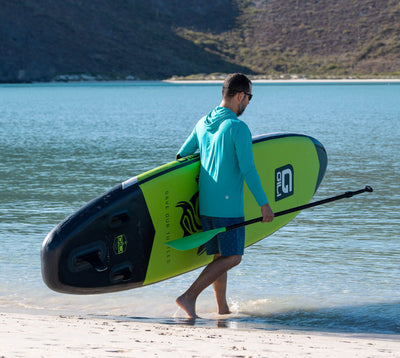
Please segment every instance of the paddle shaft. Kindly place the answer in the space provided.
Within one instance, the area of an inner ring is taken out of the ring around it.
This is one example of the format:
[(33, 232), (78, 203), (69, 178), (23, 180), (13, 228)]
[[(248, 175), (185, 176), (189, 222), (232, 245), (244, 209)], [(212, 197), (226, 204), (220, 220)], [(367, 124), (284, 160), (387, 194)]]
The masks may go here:
[[(371, 192), (374, 190), (369, 186), (364, 187), (366, 188), (355, 191), (347, 191), (346, 193), (307, 204), (299, 206), (289, 209), (278, 212), (274, 214), (274, 217), (278, 217), (281, 216), (298, 211), (306, 209), (338, 200), (345, 198), (349, 198), (356, 195), (366, 192)], [(225, 231), (233, 230), (243, 226), (249, 225), (255, 223), (262, 221), (263, 217), (259, 217), (257, 218), (251, 219), (238, 224), (227, 226)]]

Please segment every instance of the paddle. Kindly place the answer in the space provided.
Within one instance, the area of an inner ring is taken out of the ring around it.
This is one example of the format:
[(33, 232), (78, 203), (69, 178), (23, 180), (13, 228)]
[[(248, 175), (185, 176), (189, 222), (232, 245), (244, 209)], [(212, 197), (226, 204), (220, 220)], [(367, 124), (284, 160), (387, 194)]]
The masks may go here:
[[(251, 219), (241, 223), (225, 227), (218, 228), (201, 232), (188, 236), (167, 242), (164, 244), (178, 250), (184, 251), (198, 247), (204, 244), (220, 233), (236, 229), (240, 227), (253, 224), (262, 221), (262, 217)], [(365, 188), (357, 191), (348, 191), (343, 194), (321, 200), (278, 212), (273, 216), (277, 217), (298, 211), (324, 204), (341, 199), (351, 197), (366, 192), (372, 192), (373, 188), (367, 185)]]

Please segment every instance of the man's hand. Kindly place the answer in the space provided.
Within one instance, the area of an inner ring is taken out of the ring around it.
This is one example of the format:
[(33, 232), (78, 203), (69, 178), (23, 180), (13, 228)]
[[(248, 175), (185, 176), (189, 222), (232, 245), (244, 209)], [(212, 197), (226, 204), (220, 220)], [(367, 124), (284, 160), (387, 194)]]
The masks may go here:
[(272, 222), (274, 218), (274, 214), (272, 210), (269, 205), (270, 204), (266, 204), (261, 207), (261, 211), (263, 219), (262, 221), (263, 223), (268, 222)]

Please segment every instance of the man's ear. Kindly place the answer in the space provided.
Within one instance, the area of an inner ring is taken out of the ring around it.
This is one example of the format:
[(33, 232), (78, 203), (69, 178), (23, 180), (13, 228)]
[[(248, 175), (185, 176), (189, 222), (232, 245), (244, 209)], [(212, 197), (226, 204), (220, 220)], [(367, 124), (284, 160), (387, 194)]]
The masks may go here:
[(244, 92), (237, 92), (236, 95), (238, 97), (236, 97), (239, 103), (242, 101), (245, 95)]

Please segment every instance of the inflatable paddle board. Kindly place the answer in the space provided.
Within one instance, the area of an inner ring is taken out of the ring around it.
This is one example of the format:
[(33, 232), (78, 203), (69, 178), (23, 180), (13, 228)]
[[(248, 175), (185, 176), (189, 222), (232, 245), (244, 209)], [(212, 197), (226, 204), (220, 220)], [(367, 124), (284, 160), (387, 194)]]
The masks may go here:
[[(54, 228), (44, 240), (41, 252), (42, 276), (48, 287), (58, 292), (76, 294), (91, 294), (112, 292), (140, 287), (168, 279), (208, 264), (213, 258), (205, 253), (204, 246), (185, 251), (178, 251), (164, 244), (169, 241), (193, 234), (201, 230), (198, 208), (198, 179), (200, 164), (199, 157), (196, 153), (134, 177), (118, 185), (85, 205)], [(273, 211), (280, 211), (308, 203), (321, 183), (327, 166), (327, 154), (322, 144), (312, 137), (299, 134), (281, 133), (253, 137), (253, 150), (255, 163), (263, 186)], [(275, 219), (272, 223), (259, 223), (246, 227), (246, 247), (270, 235), (293, 219), (298, 213), (292, 213)], [(244, 189), (245, 217), (251, 219), (260, 215), (260, 209), (246, 185)]]

